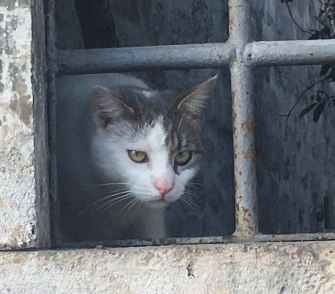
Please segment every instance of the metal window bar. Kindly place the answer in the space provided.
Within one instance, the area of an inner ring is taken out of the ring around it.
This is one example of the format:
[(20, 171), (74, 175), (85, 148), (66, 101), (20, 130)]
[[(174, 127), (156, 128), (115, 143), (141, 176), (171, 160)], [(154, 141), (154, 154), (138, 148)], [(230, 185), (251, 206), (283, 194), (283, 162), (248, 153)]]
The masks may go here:
[[(236, 229), (234, 236), (197, 238), (173, 238), (154, 240), (125, 240), (105, 243), (100, 245), (117, 246), (132, 246), (178, 244), (215, 243), (260, 241), (282, 241), (325, 240), (335, 239), (335, 233), (296, 234), (286, 235), (262, 235), (258, 233), (255, 156), (255, 143), (254, 128), (252, 68), (256, 66), (289, 65), (302, 65), (319, 64), (325, 62), (335, 62), (335, 40), (281, 41), (268, 41), (256, 42), (252, 41), (249, 28), (250, 18), (250, 6), (249, 1), (241, 0), (229, 0), (229, 40), (225, 43), (179, 45), (101, 49), (62, 51), (56, 51), (55, 57), (50, 64), (54, 75), (100, 73), (107, 72), (119, 72), (205, 68), (218, 68), (229, 65), (231, 71), (233, 120), (234, 162)], [(55, 131), (51, 135), (55, 141)], [(81, 246), (81, 244), (71, 244), (71, 246)], [(55, 154), (51, 147), (51, 155)], [(55, 168), (51, 168), (51, 172), (55, 172)], [(55, 86), (51, 82), (51, 89)], [(97, 245), (92, 243), (89, 247)], [(50, 49), (53, 44), (48, 44)]]

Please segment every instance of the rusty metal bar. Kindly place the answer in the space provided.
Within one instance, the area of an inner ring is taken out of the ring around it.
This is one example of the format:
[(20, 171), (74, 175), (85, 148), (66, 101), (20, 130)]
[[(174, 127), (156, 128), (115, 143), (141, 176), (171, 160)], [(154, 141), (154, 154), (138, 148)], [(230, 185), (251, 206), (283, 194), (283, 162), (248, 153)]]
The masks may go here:
[(330, 40), (306, 40), (284, 41), (271, 41), (253, 42), (246, 45), (244, 52), (244, 59), (250, 64), (259, 66), (286, 65), (301, 65), (318, 64), (326, 62), (335, 62), (335, 39)]
[(263, 235), (258, 235), (251, 237), (223, 236), (219, 236), (195, 238), (176, 238), (154, 239), (136, 239), (124, 240), (91, 242), (69, 243), (63, 243), (61, 248), (92, 248), (121, 247), (155, 246), (174, 245), (210, 244), (218, 244), (239, 243), (262, 242), (281, 242), (286, 241), (293, 242), (318, 241), (335, 240), (335, 233), (318, 233), (314, 234), (303, 234)]
[(216, 44), (198, 44), (178, 45), (122, 48), (98, 49), (63, 51), (58, 51), (57, 61), (59, 74), (77, 74), (94, 73), (115, 72), (138, 71), (161, 70), (201, 68), (218, 68), (229, 65), (234, 56), (234, 49), (232, 45), (228, 43), (218, 43)]
[(229, 0), (229, 11), (230, 19), (229, 23), (230, 35), (230, 40), (236, 47), (236, 57), (233, 62), (231, 68), (232, 98), (233, 120), (234, 161), (235, 210), (236, 216), (236, 229), (234, 235), (241, 237), (248, 237), (255, 236), (258, 232), (257, 206), (256, 185), (255, 150), (254, 127), (253, 79), (250, 65), (246, 64), (243, 56), (245, 47), (250, 38), (250, 31), (249, 27), (250, 17), (250, 10), (248, 1), (242, 0)]
[(48, 33), (46, 35), (46, 49), (47, 47), (46, 61), (48, 69), (46, 73), (47, 87), (47, 99), (48, 121), (48, 130), (49, 136), (48, 140), (49, 162), (49, 192), (50, 214), (51, 246), (54, 247), (59, 246), (61, 239), (60, 225), (59, 204), (57, 180), (57, 160), (56, 147), (58, 142), (57, 137), (56, 104), (57, 100), (56, 93), (56, 79), (57, 67), (54, 61), (57, 53), (56, 47), (55, 24), (54, 14), (55, 8), (55, 1), (46, 1), (45, 4), (46, 29)]
[[(196, 68), (218, 68), (229, 65), (235, 57), (235, 47), (233, 34), (227, 43), (197, 44), (158, 46), (140, 47), (118, 48), (58, 51), (56, 61), (58, 68), (58, 74), (62, 75), (67, 74), (79, 74), (113, 72), (142, 71), (155, 70), (187, 69)], [(317, 64), (335, 61), (335, 40), (306, 40), (284, 41), (273, 41), (251, 42), (240, 48), (243, 52), (242, 56), (245, 64), (256, 66), (289, 65), (300, 65)], [(231, 30), (234, 26), (231, 22)], [(243, 24), (243, 20), (238, 22)]]

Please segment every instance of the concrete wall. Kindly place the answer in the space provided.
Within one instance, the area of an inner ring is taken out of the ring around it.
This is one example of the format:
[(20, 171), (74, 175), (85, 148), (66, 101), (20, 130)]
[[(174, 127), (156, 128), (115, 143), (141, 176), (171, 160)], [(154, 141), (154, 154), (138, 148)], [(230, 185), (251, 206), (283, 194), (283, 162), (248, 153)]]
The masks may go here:
[(152, 293), (167, 294), (182, 293), (241, 294), (248, 293), (267, 294), (306, 293), (310, 294), (319, 293), (335, 293), (335, 244), (331, 242), (320, 242), (322, 243), (236, 244), (214, 246), (207, 245), (146, 248), (130, 248), (122, 249), (28, 252), (4, 253), (0, 254), (0, 293), (27, 293), (31, 294), (54, 293), (119, 293)]
[(15, 8), (14, 2), (6, 1), (0, 5), (0, 53), (1, 57), (0, 76), (0, 93), (1, 97), (0, 104), (0, 163), (1, 167), (0, 182), (0, 207), (2, 216), (0, 220), (0, 242), (2, 246), (20, 246), (24, 244), (30, 244), (35, 241), (36, 237), (33, 231), (36, 222), (34, 188), (35, 184), (34, 177), (34, 159), (32, 105), (33, 101), (31, 79), (31, 12), (27, 2)]
[[(45, 128), (45, 121), (42, 121), (45, 95), (41, 96), (44, 88), (44, 81), (41, 77), (42, 67), (39, 56), (44, 52), (40, 48), (43, 43), (43, 13), (32, 23), (31, 1), (18, 1), (4, 0), (0, 4), (0, 135), (0, 248), (27, 247), (33, 247), (40, 246), (47, 239), (48, 231), (48, 209), (37, 214), (38, 207), (45, 207), (42, 202), (46, 203), (46, 197), (40, 195), (46, 193), (46, 183), (40, 183), (40, 170), (35, 169), (35, 161), (42, 162), (46, 168), (42, 147), (44, 139), (42, 134)], [(39, 27), (39, 34), (36, 29), (38, 42), (32, 43), (32, 25)], [(35, 10), (41, 9), (41, 4), (36, 1)], [(38, 225), (39, 221), (45, 223), (46, 227)], [(32, 117), (34, 108), (36, 116)], [(34, 86), (38, 82), (38, 89)]]

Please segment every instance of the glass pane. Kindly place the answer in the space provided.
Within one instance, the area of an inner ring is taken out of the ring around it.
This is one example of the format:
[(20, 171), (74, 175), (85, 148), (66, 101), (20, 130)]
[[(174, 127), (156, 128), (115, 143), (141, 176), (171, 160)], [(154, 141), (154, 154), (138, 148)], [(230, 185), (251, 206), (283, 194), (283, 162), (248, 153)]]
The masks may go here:
[[(56, 2), (57, 45), (59, 49), (80, 48), (101, 48), (147, 46), (225, 42), (228, 38), (228, 24), (227, 1), (208, 0), (194, 1), (180, 1), (176, 0), (164, 1), (139, 1), (127, 0), (123, 1), (113, 0), (94, 1), (88, 0), (76, 1), (76, 11), (74, 7), (74, 1), (68, 0), (61, 0)], [(79, 33), (79, 24), (81, 29)]]
[(331, 10), (328, 4), (329, 0), (312, 1), (292, 0), (277, 1), (257, 0), (251, 1), (252, 17), (251, 25), (253, 33), (253, 39), (260, 41), (293, 40), (322, 39), (329, 39), (334, 37), (334, 29), (333, 25), (334, 14)]
[(260, 232), (265, 233), (277, 234), (292, 233), (306, 233), (327, 231), (325, 224), (325, 217), (330, 218), (330, 214), (323, 215), (325, 210), (331, 210), (331, 206), (324, 207), (324, 198), (329, 196), (332, 200), (334, 188), (333, 176), (335, 172), (334, 168), (335, 140), (333, 132), (335, 126), (333, 101), (335, 97), (334, 84), (328, 76), (331, 70), (320, 77), (321, 66), (282, 67), (260, 68), (255, 70), (256, 81), (255, 86), (256, 143), (257, 161), (259, 214)]
[[(125, 238), (162, 237), (148, 232), (157, 225), (154, 217), (145, 224), (147, 215), (142, 215), (143, 211), (149, 214), (157, 210), (153, 208), (149, 211), (145, 200), (135, 204), (135, 199), (152, 196), (153, 180), (137, 171), (137, 165), (130, 165), (130, 159), (122, 154), (132, 147), (126, 147), (135, 143), (142, 136), (140, 128), (146, 129), (142, 124), (134, 129), (135, 135), (131, 140), (126, 135), (122, 135), (122, 123), (116, 136), (120, 136), (120, 141), (125, 140), (125, 146), (112, 143), (110, 135), (98, 142), (90, 135), (96, 130), (90, 130), (93, 124), (91, 111), (90, 86), (86, 86), (93, 78), (95, 84), (106, 86), (106, 80), (99, 75), (89, 76), (66, 76), (59, 78), (57, 95), (58, 183), (60, 206), (61, 234), (64, 242), (113, 240)], [(168, 89), (181, 93), (219, 73), (219, 77), (213, 94), (207, 105), (202, 135), (204, 151), (200, 173), (185, 186), (185, 191), (182, 197), (168, 206), (165, 211), (166, 237), (191, 237), (218, 236), (232, 234), (234, 230), (234, 209), (231, 117), (231, 105), (229, 80), (229, 71), (223, 70), (198, 70), (131, 73), (143, 80), (154, 89), (164, 90)], [(182, 132), (174, 131), (178, 136), (178, 145), (186, 143), (197, 149), (197, 134), (195, 130), (197, 123), (197, 116), (191, 119), (185, 109), (186, 117), (180, 120)], [(93, 165), (88, 161), (101, 150), (88, 149), (87, 140), (91, 140), (96, 148), (101, 148), (105, 155), (104, 159), (98, 156)], [(150, 165), (161, 164), (153, 159), (141, 169), (155, 177)], [(147, 116), (150, 111), (148, 104), (137, 110), (137, 114)], [(125, 225), (120, 230), (130, 230), (125, 233), (115, 232), (115, 222)], [(196, 161), (183, 171), (177, 170), (181, 175), (197, 167)], [(95, 178), (90, 176), (91, 169), (104, 170)], [(125, 199), (129, 196), (125, 191), (143, 190), (135, 193), (136, 197)], [(93, 129), (104, 132), (104, 128), (99, 125)], [(114, 152), (120, 153), (120, 161), (115, 159)], [(149, 159), (153, 151), (145, 149)], [(129, 91), (138, 91), (137, 86), (133, 89), (129, 86)], [(170, 122), (166, 121), (165, 129), (169, 129)], [(144, 136), (144, 145), (148, 143), (148, 138)], [(104, 117), (97, 118), (108, 124)], [(168, 141), (173, 139), (167, 131)], [(151, 96), (149, 92), (144, 91), (143, 94)], [(176, 99), (178, 95), (173, 95), (170, 99)], [(195, 134), (189, 138), (188, 132)], [(122, 174), (122, 180), (116, 179)], [(164, 156), (164, 149), (159, 156)], [(185, 184), (181, 179), (178, 184)], [(128, 122), (126, 117), (121, 119)], [(188, 122), (189, 127), (183, 126)], [(121, 98), (127, 100), (126, 95)], [(81, 101), (86, 101), (83, 106)], [(129, 169), (123, 168), (129, 165)]]

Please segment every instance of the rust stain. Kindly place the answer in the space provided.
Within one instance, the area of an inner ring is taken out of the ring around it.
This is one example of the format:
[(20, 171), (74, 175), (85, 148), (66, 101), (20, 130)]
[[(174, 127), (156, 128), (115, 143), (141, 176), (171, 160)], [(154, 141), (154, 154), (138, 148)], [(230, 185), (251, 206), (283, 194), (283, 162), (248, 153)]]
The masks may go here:
[(253, 119), (249, 117), (246, 121), (242, 122), (240, 126), (241, 130), (244, 130), (249, 132), (253, 132)]
[(257, 201), (255, 201), (253, 206), (253, 210), (256, 215), (257, 215), (258, 211), (258, 205)]
[[(231, 92), (232, 100), (233, 102), (236, 94), (236, 90), (234, 89), (233, 88)], [(234, 61), (235, 63), (235, 59), (236, 59), (235, 57)], [(236, 117), (236, 114), (235, 115)]]
[(31, 100), (29, 95), (21, 95), (20, 98), (20, 100), (15, 99), (15, 98), (10, 101), (9, 108), (17, 114), (22, 122), (28, 125), (30, 124), (31, 114), (32, 116), (31, 107)]
[(2, 199), (0, 199), (0, 209), (4, 207), (4, 200)]
[(249, 230), (249, 235), (252, 235), (253, 229), (251, 225), (247, 225), (247, 229)]
[(231, 235), (229, 236), (225, 236), (224, 239), (226, 241), (231, 241), (229, 242), (233, 241), (237, 239), (236, 236)]
[[(234, 110), (234, 108), (233, 106), (232, 117), (233, 133), (233, 135), (235, 135), (237, 131), (236, 124), (236, 120), (237, 114)], [(232, 89), (231, 96), (232, 94), (232, 102), (234, 103), (235, 96), (236, 92), (236, 90)]]
[(242, 152), (241, 152), (244, 159), (251, 159), (252, 158), (252, 154), (248, 151), (242, 150)]
[(50, 260), (50, 253), (46, 252), (38, 252), (38, 253), (36, 257), (38, 261), (43, 260)]
[(254, 103), (254, 99), (253, 95), (249, 95), (251, 96), (249, 97), (250, 103)]
[(240, 126), (242, 130), (245, 129), (247, 129), (247, 122), (245, 122), (241, 123), (241, 126)]
[(239, 171), (239, 175), (241, 176), (242, 175), (242, 171)]
[(27, 255), (22, 254), (18, 253), (16, 253), (14, 258), (13, 261), (14, 264), (20, 264), (24, 263), (27, 259), (28, 258)]
[[(235, 18), (234, 17), (230, 17), (229, 20), (229, 29), (230, 31), (234, 28), (235, 24), (234, 26)], [(230, 6), (229, 9), (230, 11)]]
[(244, 222), (249, 223), (250, 221), (250, 216), (249, 209), (244, 207), (241, 208), (241, 209), (243, 212), (243, 220)]

